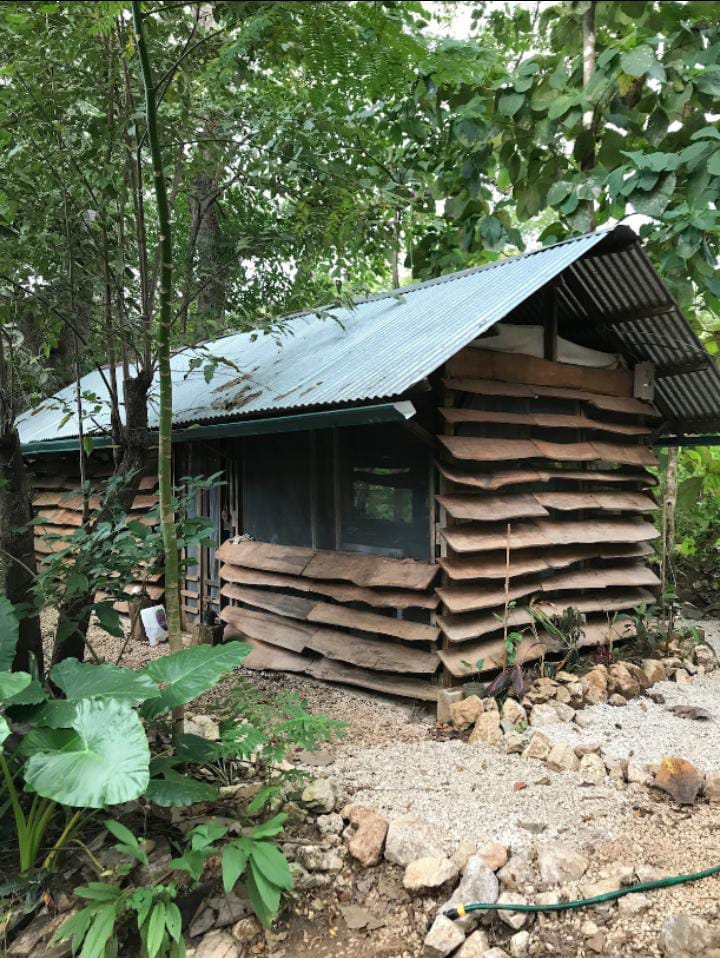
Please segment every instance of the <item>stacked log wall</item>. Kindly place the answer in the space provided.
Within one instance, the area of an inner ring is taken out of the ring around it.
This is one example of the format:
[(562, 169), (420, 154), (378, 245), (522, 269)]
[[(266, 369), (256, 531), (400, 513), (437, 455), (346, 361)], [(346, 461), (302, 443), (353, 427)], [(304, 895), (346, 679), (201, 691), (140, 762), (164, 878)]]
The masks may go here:
[(441, 665), (438, 653), (439, 628), (430, 621), (440, 599), (431, 587), (439, 569), (435, 564), (363, 554), (317, 550), (245, 540), (225, 542), (219, 549), (221, 594), (229, 603), (221, 610), (221, 618), (226, 624), (225, 637), (245, 640), (253, 649), (243, 664), (252, 669), (271, 669), (304, 673), (312, 677), (433, 702), (438, 692), (433, 679)]
[[(78, 466), (75, 458), (56, 456), (42, 456), (33, 461), (30, 469), (33, 494), (33, 509), (38, 522), (35, 527), (35, 551), (38, 568), (41, 572), (49, 557), (67, 547), (69, 537), (81, 527), (83, 522), (83, 499)], [(126, 586), (124, 591), (128, 598), (114, 604), (122, 614), (129, 614), (129, 602), (132, 597), (145, 592), (152, 601), (161, 601), (164, 592), (162, 572), (148, 573), (138, 569), (136, 578)], [(157, 504), (157, 477), (154, 473), (141, 477), (129, 517), (146, 524), (152, 521), (146, 513)], [(98, 458), (88, 462), (87, 477), (93, 491), (89, 500), (90, 515), (101, 507), (102, 503), (97, 493), (112, 474), (112, 464), (106, 460)]]
[(442, 583), (437, 590), (443, 604), (437, 621), (442, 631), (440, 657), (452, 681), (499, 668), (506, 662), (504, 628), (524, 632), (518, 660), (530, 661), (558, 648), (558, 642), (540, 627), (530, 608), (554, 616), (571, 607), (587, 616), (581, 646), (603, 645), (632, 635), (634, 626), (623, 615), (639, 604), (652, 601), (659, 580), (647, 563), (657, 531), (651, 520), (657, 505), (651, 489), (658, 481), (648, 469), (658, 463), (648, 444), (658, 413), (651, 404), (634, 398), (632, 371), (591, 369), (525, 356), (496, 353), (470, 347), (457, 354), (446, 366), (439, 457), (441, 492), (437, 495)]

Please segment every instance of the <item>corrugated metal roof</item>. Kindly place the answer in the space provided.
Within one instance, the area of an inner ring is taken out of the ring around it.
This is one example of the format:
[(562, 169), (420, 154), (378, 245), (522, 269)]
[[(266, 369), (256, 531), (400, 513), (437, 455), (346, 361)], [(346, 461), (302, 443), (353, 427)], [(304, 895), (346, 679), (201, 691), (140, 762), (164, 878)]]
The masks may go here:
[[(668, 292), (636, 243), (627, 244), (632, 232), (621, 227), (613, 231), (599, 231), (526, 254), (368, 298), (349, 308), (311, 311), (287, 318), (282, 337), (246, 333), (232, 334), (204, 346), (205, 351), (229, 361), (219, 365), (210, 384), (205, 381), (202, 368), (191, 369), (191, 361), (200, 354), (188, 348), (173, 356), (174, 422), (180, 424), (250, 416), (294, 409), (363, 402), (400, 396), (561, 273), (573, 280), (561, 287), (561, 307), (564, 317), (592, 323), (601, 314), (669, 302)], [(679, 311), (674, 310), (658, 326), (655, 319), (612, 326), (611, 345), (636, 358), (663, 364), (685, 357), (707, 356)], [(707, 370), (659, 382), (659, 403), (667, 419), (682, 420), (713, 416), (720, 422), (720, 375), (712, 364)], [(18, 420), (22, 443), (77, 436), (77, 422), (73, 412), (75, 391), (73, 385)], [(108, 399), (102, 377), (96, 370), (82, 378), (82, 391)], [(157, 427), (157, 376), (151, 395), (149, 426)], [(109, 409), (94, 415), (95, 429), (109, 429)]]
[[(667, 422), (664, 434), (720, 429), (720, 372), (657, 274), (639, 243), (635, 241), (619, 249), (610, 249), (574, 262), (562, 278), (566, 281), (560, 288), (561, 310), (571, 324), (579, 324), (584, 320), (594, 325), (599, 343), (633, 361), (648, 361), (656, 365), (655, 403)], [(617, 321), (617, 317), (627, 313), (628, 319)], [(607, 318), (615, 316), (615, 321), (607, 324)]]

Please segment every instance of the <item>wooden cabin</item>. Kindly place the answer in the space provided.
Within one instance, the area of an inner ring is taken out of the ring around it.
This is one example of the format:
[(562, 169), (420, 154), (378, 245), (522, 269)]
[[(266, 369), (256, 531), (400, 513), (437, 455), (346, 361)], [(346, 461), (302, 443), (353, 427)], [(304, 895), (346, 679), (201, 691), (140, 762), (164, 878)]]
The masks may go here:
[[(720, 424), (720, 374), (648, 260), (632, 230), (620, 227), (366, 299), (350, 310), (332, 307), (289, 317), (280, 335), (235, 334), (175, 355), (175, 476), (223, 474), (224, 484), (198, 494), (196, 509), (213, 520), (219, 548), (202, 548), (182, 585), (182, 606), (186, 626), (211, 609), (226, 623), (226, 636), (242, 636), (252, 645), (249, 668), (283, 670), (432, 702), (440, 687), (498, 669), (504, 663), (503, 620), (526, 634), (519, 656), (528, 661), (554, 649), (553, 637), (531, 626), (530, 603), (552, 617), (570, 606), (587, 616), (582, 643), (592, 647), (624, 638), (633, 627), (617, 615), (651, 599), (659, 581), (649, 562), (653, 554), (657, 442), (717, 429)], [(21, 440), (37, 476), (52, 476), (77, 444), (77, 422), (60, 420), (57, 401), (20, 418)], [(102, 470), (104, 436), (96, 416), (94, 468)], [(52, 491), (39, 477), (37, 508), (59, 508), (45, 497)], [(82, 388), (102, 394), (102, 378), (90, 373)], [(154, 491), (148, 478), (137, 509)], [(215, 370), (208, 385), (202, 371), (206, 363)]]

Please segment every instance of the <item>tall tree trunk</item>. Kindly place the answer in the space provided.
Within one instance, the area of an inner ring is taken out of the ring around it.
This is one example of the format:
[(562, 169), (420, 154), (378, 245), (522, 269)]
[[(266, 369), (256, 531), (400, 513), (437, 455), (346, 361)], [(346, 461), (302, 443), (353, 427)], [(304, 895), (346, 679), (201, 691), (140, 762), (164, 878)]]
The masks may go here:
[[(595, 24), (596, 8), (595, 0), (591, 0), (590, 5), (582, 17), (583, 71), (583, 86), (586, 91), (595, 72), (596, 66), (596, 28)], [(584, 155), (581, 160), (581, 168), (585, 171), (591, 171), (595, 165), (596, 135), (594, 113), (593, 108), (587, 108), (583, 114), (583, 129), (589, 134)], [(594, 231), (597, 225), (594, 200), (588, 200), (591, 214), (590, 230)]]
[[(30, 486), (17, 432), (12, 422), (4, 421), (0, 440), (0, 586), (8, 599), (15, 605), (31, 603), (33, 599), (32, 592), (36, 574), (33, 525), (29, 525), (32, 515)], [(28, 671), (31, 659), (34, 655), (41, 675), (43, 671), (43, 651), (39, 617), (35, 614), (21, 618), (20, 633), (13, 668), (17, 670)]]
[[(0, 329), (0, 586), (6, 597), (16, 606), (32, 602), (36, 568), (34, 545), (34, 527), (29, 524), (32, 518), (32, 505), (30, 485), (17, 431), (15, 427), (15, 411), (12, 358), (6, 354), (4, 331)], [(22, 616), (13, 668), (27, 672), (34, 656), (41, 674), (43, 670), (43, 648), (38, 614)]]
[(197, 336), (200, 340), (215, 337), (221, 332), (225, 308), (225, 288), (222, 258), (222, 235), (216, 199), (217, 193), (217, 183), (210, 174), (202, 173), (196, 179), (196, 187), (198, 195), (198, 226), (197, 239), (198, 275), (201, 285), (197, 301)]
[[(158, 442), (158, 466), (160, 521), (164, 550), (165, 592), (169, 643), (172, 651), (182, 650), (179, 595), (179, 555), (172, 495), (172, 424), (173, 402), (170, 357), (172, 322), (172, 291), (173, 269), (171, 222), (158, 128), (156, 96), (144, 30), (143, 17), (139, 0), (133, 0), (132, 7), (135, 36), (141, 64), (145, 91), (146, 125), (151, 154), (159, 230), (160, 260), (159, 311), (157, 335), (157, 357), (160, 386)], [(175, 731), (182, 730), (182, 710), (174, 715)]]
[[(124, 381), (125, 424), (120, 427), (120, 450), (119, 461), (114, 471), (114, 477), (124, 480), (116, 485), (114, 495), (106, 497), (102, 507), (91, 519), (93, 526), (106, 520), (119, 510), (129, 512), (138, 490), (139, 482), (148, 460), (149, 446), (147, 404), (148, 393), (152, 382), (152, 371), (140, 370), (135, 377), (127, 377)], [(72, 634), (59, 640), (63, 633), (56, 635), (52, 658), (53, 664), (68, 658), (84, 659), (86, 639), (90, 618), (89, 609), (94, 599), (94, 595), (74, 595), (71, 599), (61, 602), (58, 608), (58, 624), (60, 628), (69, 622), (76, 623)]]

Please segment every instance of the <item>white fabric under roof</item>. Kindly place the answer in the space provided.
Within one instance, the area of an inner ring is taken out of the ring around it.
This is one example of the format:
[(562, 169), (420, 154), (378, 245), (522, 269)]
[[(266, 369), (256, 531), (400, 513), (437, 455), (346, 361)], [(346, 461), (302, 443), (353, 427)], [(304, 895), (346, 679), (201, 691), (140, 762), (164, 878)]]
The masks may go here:
[[(492, 327), (487, 333), (473, 341), (471, 345), (482, 349), (507, 353), (528, 355), (539, 358), (544, 358), (544, 331), (542, 327), (535, 325), (507, 324), (501, 322)], [(605, 369), (616, 369), (626, 365), (620, 356), (585, 347), (558, 336), (557, 341), (557, 360), (568, 364)]]

